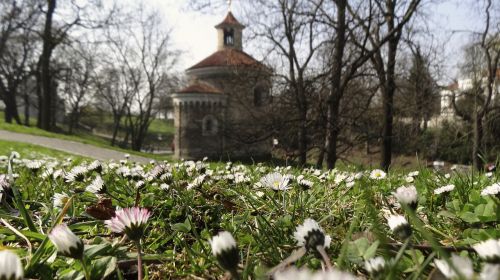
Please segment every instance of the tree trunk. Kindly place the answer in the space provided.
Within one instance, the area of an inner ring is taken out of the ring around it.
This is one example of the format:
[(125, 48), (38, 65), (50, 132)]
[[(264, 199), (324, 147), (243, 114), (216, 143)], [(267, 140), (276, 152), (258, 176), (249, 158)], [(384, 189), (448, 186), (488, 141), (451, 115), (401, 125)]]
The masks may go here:
[(339, 120), (340, 99), (342, 94), (342, 87), (341, 83), (344, 51), (346, 40), (346, 14), (347, 0), (340, 0), (336, 2), (337, 10), (337, 24), (333, 58), (332, 74), (330, 80), (331, 90), (327, 100), (327, 122), (325, 140), (326, 163), (328, 169), (334, 169), (337, 159), (337, 142), (340, 131)]
[(318, 169), (322, 169), (323, 165), (324, 158), (325, 154), (325, 151), (323, 147), (320, 147), (320, 148), (316, 163), (316, 168)]
[[(395, 76), (396, 59), (397, 49), (400, 37), (400, 32), (399, 34), (395, 34), (389, 39), (388, 44), (386, 80), (386, 84), (383, 91), (383, 111), (384, 115), (383, 120), (383, 128), (381, 156), (381, 168), (387, 171), (391, 165), (392, 157), (393, 120), (394, 108), (394, 94), (396, 89)], [(389, 15), (387, 15), (388, 32), (393, 32), (395, 27), (394, 22), (395, 3), (391, 1), (388, 1), (388, 9)]]
[(299, 160), (299, 165), (302, 166), (306, 164), (307, 160), (307, 111), (303, 110), (305, 108), (301, 108), (300, 116), (300, 124), (298, 136)]
[(120, 119), (122, 118), (115, 115), (113, 117), (114, 120), (113, 125), (113, 130), (111, 142), (111, 146), (114, 146), (116, 143), (116, 139), (120, 123)]
[(43, 34), (43, 47), (40, 60), (41, 64), (40, 78), (41, 80), (41, 95), (42, 97), (40, 111), (40, 128), (47, 130), (52, 130), (53, 119), (52, 118), (53, 114), (51, 111), (55, 108), (52, 108), (53, 102), (52, 79), (50, 71), (50, 62), (54, 44), (53, 45), (52, 30), (52, 19), (56, 6), (56, 0), (47, 0), (48, 6), (46, 14), (44, 31)]
[(473, 149), (472, 153), (473, 167), (477, 170), (481, 170), (482, 164), (482, 154), (481, 148), (483, 137), (483, 129), (482, 116), (480, 115), (476, 112), (474, 117), (473, 132)]
[(11, 92), (8, 92), (5, 96), (4, 102), (6, 107), (5, 110), (5, 122), (10, 123), (12, 123), (12, 120), (15, 120), (17, 124), (21, 125), (22, 123), (19, 116), (16, 99), (15, 98), (15, 94)]
[(24, 99), (24, 125), (26, 126), (30, 126), (30, 104), (29, 95), (25, 88), (25, 92), (23, 97)]

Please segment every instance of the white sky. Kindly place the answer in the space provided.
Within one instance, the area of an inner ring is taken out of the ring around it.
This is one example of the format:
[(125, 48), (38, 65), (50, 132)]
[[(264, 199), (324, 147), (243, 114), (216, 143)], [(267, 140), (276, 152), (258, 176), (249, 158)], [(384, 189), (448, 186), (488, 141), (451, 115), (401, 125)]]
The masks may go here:
[[(209, 13), (189, 10), (187, 6), (186, 0), (148, 0), (145, 2), (157, 8), (164, 14), (166, 23), (173, 28), (172, 34), (175, 46), (184, 52), (178, 66), (179, 71), (190, 67), (216, 50), (216, 32), (214, 26), (224, 19), (227, 11), (224, 7)], [(461, 57), (461, 48), (467, 41), (470, 35), (470, 31), (479, 31), (482, 26), (484, 19), (480, 17), (477, 8), (471, 8), (470, 4), (478, 0), (434, 0), (424, 9), (430, 16), (428, 20), (429, 28), (438, 41), (446, 42), (444, 60), (447, 71), (441, 79), (449, 81), (458, 75), (456, 67)], [(237, 19), (243, 19), (238, 13), (238, 6), (242, 0), (235, 0), (232, 9)], [(226, 0), (213, 0), (219, 2), (221, 6), (225, 6)], [(256, 55), (255, 51), (248, 48), (244, 51)], [(246, 25), (252, 24), (247, 22), (241, 22)]]

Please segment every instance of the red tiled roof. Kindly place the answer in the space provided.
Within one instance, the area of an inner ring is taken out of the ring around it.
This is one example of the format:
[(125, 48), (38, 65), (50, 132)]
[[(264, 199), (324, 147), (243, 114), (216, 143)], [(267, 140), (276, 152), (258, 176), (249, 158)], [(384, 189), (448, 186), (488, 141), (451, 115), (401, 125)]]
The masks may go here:
[(178, 91), (178, 93), (205, 93), (222, 94), (223, 92), (216, 88), (210, 85), (205, 83), (196, 82)]
[(188, 70), (202, 68), (206, 67), (223, 66), (261, 66), (262, 64), (249, 55), (242, 51), (235, 49), (229, 48), (217, 51), (214, 53), (188, 69)]
[(233, 12), (228, 12), (228, 13), (223, 21), (215, 26), (216, 28), (220, 27), (224, 25), (231, 25), (243, 28), (246, 27), (240, 23), (234, 16), (232, 13)]

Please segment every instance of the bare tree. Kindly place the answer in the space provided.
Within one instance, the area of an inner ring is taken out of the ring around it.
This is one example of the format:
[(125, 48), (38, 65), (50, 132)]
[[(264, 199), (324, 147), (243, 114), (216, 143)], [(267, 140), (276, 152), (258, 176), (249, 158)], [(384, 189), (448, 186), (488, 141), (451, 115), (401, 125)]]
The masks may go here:
[[(81, 30), (96, 29), (109, 24), (110, 18), (114, 15), (116, 7), (114, 5), (109, 9), (104, 9), (100, 0), (95, 0), (89, 1), (84, 4), (73, 1), (61, 2), (64, 6), (65, 16), (61, 17), (57, 17), (57, 0), (46, 0), (47, 5), (44, 10), (44, 26), (42, 30), (39, 34), (42, 40), (42, 49), (39, 60), (38, 90), (39, 96), (39, 116), (37, 126), (46, 130), (52, 130), (55, 126), (55, 121), (57, 94), (56, 83), (54, 79), (54, 74), (52, 54), (59, 45), (70, 42), (70, 32), (77, 27)], [(60, 19), (54, 22), (54, 18)]]
[(112, 43), (114, 51), (116, 51), (119, 59), (125, 67), (124, 70), (131, 82), (131, 102), (126, 108), (127, 136), (130, 136), (132, 144), (132, 149), (139, 150), (142, 148), (149, 126), (152, 121), (155, 114), (154, 109), (154, 104), (159, 97), (159, 92), (162, 86), (168, 83), (170, 71), (175, 64), (178, 58), (179, 52), (171, 48), (170, 31), (163, 28), (164, 24), (160, 16), (157, 12), (145, 10), (142, 5), (137, 10), (135, 23), (127, 26), (121, 26), (121, 37), (115, 37), (110, 33), (109, 39)]
[(310, 110), (310, 97), (308, 97), (307, 80), (312, 78), (310, 69), (316, 51), (321, 47), (322, 43), (319, 38), (320, 32), (318, 25), (320, 24), (316, 19), (322, 0), (317, 3), (310, 1), (286, 0), (281, 0), (277, 1), (261, 1), (260, 5), (263, 10), (257, 11), (262, 15), (256, 29), (254, 28), (255, 35), (262, 37), (270, 41), (271, 50), (276, 52), (278, 56), (285, 61), (285, 71), (276, 70), (276, 74), (285, 82), (286, 93), (291, 95), (293, 106), (297, 111), (297, 115), (298, 163), (301, 165), (305, 164), (307, 159), (309, 127), (308, 111)]
[(90, 93), (93, 89), (93, 75), (96, 64), (96, 54), (92, 52), (92, 46), (79, 42), (75, 47), (71, 47), (64, 49), (60, 56), (62, 65), (58, 73), (56, 74), (62, 83), (62, 90), (65, 102), (69, 107), (69, 114), (68, 133), (73, 133), (75, 128), (79, 122), (81, 108), (89, 98)]
[[(119, 129), (127, 108), (130, 107), (131, 98), (133, 93), (133, 77), (129, 77), (125, 64), (120, 66), (109, 66), (99, 70), (99, 72), (94, 75), (94, 82), (96, 89), (94, 98), (99, 101), (103, 101), (99, 106), (112, 113), (113, 121), (111, 144), (113, 146), (115, 145)], [(115, 67), (121, 67), (119, 68), (113, 68)]]
[(37, 23), (39, 14), (36, 2), (32, 1), (2, 1), (0, 4), (1, 15), (0, 22), (1, 29), (0, 36), (0, 99), (3, 100), (6, 106), (5, 111), (5, 121), (11, 123), (13, 119), (19, 124), (21, 124), (17, 106), (18, 89), (28, 79), (31, 74), (28, 66), (32, 59), (36, 45), (36, 39), (34, 38), (33, 27)]

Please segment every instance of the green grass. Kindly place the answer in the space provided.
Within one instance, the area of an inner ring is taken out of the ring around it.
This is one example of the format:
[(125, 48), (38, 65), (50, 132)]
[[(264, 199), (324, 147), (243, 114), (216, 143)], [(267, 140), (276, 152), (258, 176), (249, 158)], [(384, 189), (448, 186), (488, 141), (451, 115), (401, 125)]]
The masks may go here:
[[(28, 127), (23, 125), (11, 124), (4, 122), (4, 112), (0, 111), (0, 130), (5, 130), (13, 132), (22, 133), (33, 135), (66, 140), (78, 142), (95, 146), (114, 150), (139, 156), (141, 156), (158, 160), (167, 160), (172, 158), (167, 155), (160, 155), (141, 152), (135, 151), (114, 146), (111, 146), (108, 140), (98, 136), (87, 134), (80, 133), (72, 135), (59, 133), (49, 132), (38, 128), (33, 126)], [(35, 124), (36, 120), (31, 120), (31, 125)]]
[[(495, 195), (481, 196), (482, 190), (498, 181), (500, 174), (466, 173), (452, 172), (448, 175), (424, 168), (411, 175), (405, 172), (392, 172), (386, 177), (371, 177), (371, 170), (364, 170), (359, 173), (353, 169), (326, 171), (256, 165), (245, 165), (221, 163), (194, 167), (188, 162), (175, 167), (143, 165), (144, 171), (155, 175), (138, 189), (136, 184), (144, 178), (120, 172), (110, 165), (102, 170), (88, 170), (81, 178), (70, 183), (60, 177), (48, 179), (40, 175), (49, 164), (56, 163), (55, 169), (71, 170), (64, 162), (46, 162), (40, 169), (32, 170), (18, 162), (13, 165), (19, 176), (15, 183), (17, 195), (11, 205), (18, 208), (20, 215), (0, 209), (0, 217), (24, 235), (16, 234), (5, 228), (0, 228), (0, 245), (13, 249), (22, 257), (26, 278), (63, 279), (82, 277), (80, 264), (57, 252), (51, 242), (42, 243), (48, 231), (64, 217), (70, 228), (79, 238), (84, 239), (85, 249), (93, 279), (103, 279), (106, 273), (110, 274), (108, 279), (133, 279), (136, 251), (134, 242), (122, 238), (123, 233), (111, 234), (98, 214), (109, 214), (113, 207), (127, 208), (136, 205), (150, 210), (152, 214), (145, 230), (140, 233), (145, 268), (149, 279), (220, 279), (225, 273), (213, 255), (209, 240), (223, 230), (230, 232), (234, 236), (240, 264), (238, 271), (243, 279), (267, 279), (263, 274), (292, 254), (299, 247), (293, 233), (308, 218), (314, 219), (332, 239), (324, 253), (329, 259), (316, 254), (314, 247), (293, 262), (292, 266), (320, 270), (325, 263), (334, 263), (336, 269), (347, 271), (366, 279), (430, 279), (435, 272), (434, 260), (447, 258), (447, 251), (459, 251), (462, 256), (470, 258), (477, 274), (485, 264), (470, 246), (487, 239), (500, 239), (500, 203)], [(399, 186), (414, 184), (416, 210), (411, 210), (407, 204), (396, 205), (393, 194)], [(376, 256), (383, 257), (390, 265), (373, 278), (364, 270), (364, 262)], [(274, 190), (275, 184), (256, 186), (267, 174), (277, 172), (287, 190)], [(386, 219), (392, 213), (404, 216), (408, 223), (390, 230)], [(97, 196), (85, 189), (98, 175), (106, 187)], [(323, 242), (319, 230), (302, 232), (302, 236), (314, 242)], [(66, 208), (54, 207), (54, 201), (63, 193), (71, 197)], [(433, 191), (451, 183), (455, 186), (452, 191), (437, 194)], [(308, 187), (295, 178), (300, 175), (311, 182)], [(125, 163), (119, 170), (136, 167), (131, 163)], [(5, 164), (0, 164), (0, 175), (6, 172)], [(132, 264), (117, 266), (118, 261)], [(109, 206), (102, 202), (104, 198), (109, 199)], [(28, 244), (34, 249), (30, 255)]]
[(24, 158), (32, 159), (48, 157), (59, 159), (65, 159), (70, 157), (74, 159), (88, 159), (88, 158), (56, 150), (36, 145), (30, 144), (11, 141), (0, 140), (0, 155), (9, 156), (12, 151), (16, 151)]

